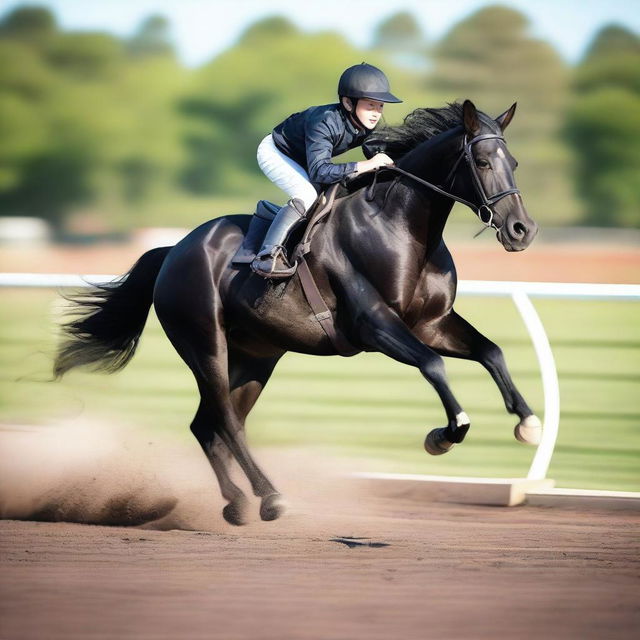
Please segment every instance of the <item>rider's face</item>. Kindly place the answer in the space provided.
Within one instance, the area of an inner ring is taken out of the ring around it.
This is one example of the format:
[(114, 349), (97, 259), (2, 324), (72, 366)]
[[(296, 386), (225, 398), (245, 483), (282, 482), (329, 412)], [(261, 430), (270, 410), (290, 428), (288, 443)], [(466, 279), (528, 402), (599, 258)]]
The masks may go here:
[(374, 129), (382, 116), (384, 105), (385, 103), (366, 98), (358, 100), (356, 108), (356, 115), (366, 128), (370, 130)]
[[(374, 129), (378, 123), (382, 115), (384, 103), (367, 98), (360, 98), (357, 103), (355, 114), (365, 127), (370, 130)], [(353, 102), (347, 98), (343, 98), (343, 102), (345, 106), (349, 111), (353, 110)]]

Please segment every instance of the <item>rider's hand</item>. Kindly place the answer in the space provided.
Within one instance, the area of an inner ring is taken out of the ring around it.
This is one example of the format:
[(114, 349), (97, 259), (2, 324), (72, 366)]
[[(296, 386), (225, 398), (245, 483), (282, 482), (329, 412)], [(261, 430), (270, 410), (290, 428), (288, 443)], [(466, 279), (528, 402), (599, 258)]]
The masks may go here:
[(395, 162), (387, 155), (383, 153), (378, 153), (371, 158), (365, 161), (361, 161), (357, 163), (358, 173), (362, 173), (374, 170), (384, 166), (391, 165)]

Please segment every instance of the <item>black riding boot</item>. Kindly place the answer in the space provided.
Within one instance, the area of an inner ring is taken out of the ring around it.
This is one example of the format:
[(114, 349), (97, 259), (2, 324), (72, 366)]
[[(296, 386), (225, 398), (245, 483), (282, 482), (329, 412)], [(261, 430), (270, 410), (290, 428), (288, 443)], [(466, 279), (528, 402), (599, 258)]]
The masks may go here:
[(295, 274), (296, 266), (289, 263), (284, 246), (287, 238), (293, 229), (305, 219), (306, 210), (301, 199), (293, 198), (278, 212), (265, 237), (262, 247), (251, 265), (252, 270), (263, 277), (273, 279), (285, 279)]

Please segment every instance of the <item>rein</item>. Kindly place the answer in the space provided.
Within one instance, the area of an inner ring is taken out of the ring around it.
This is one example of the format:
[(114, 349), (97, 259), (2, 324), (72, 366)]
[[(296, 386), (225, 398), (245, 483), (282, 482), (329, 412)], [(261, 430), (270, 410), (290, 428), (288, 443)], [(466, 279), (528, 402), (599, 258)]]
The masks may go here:
[[(463, 147), (457, 159), (444, 182), (450, 183), (449, 190), (453, 186), (459, 165), (464, 157), (469, 166), (475, 189), (481, 200), (481, 205), (477, 205), (440, 187), (394, 165), (388, 165), (377, 169), (373, 182), (367, 190), (367, 200), (373, 192), (378, 172), (384, 170), (391, 170), (406, 176), (438, 193), (463, 204), (472, 209), (483, 224), (487, 227), (491, 227), (499, 231), (502, 227), (497, 227), (494, 223), (494, 213), (492, 206), (506, 196), (520, 193), (520, 189), (514, 188), (508, 189), (490, 196), (487, 196), (479, 176), (472, 153), (472, 145), (487, 139), (495, 139), (505, 142), (504, 137), (497, 134), (482, 134), (468, 141), (465, 133), (463, 141)], [(488, 217), (483, 213), (488, 212)]]

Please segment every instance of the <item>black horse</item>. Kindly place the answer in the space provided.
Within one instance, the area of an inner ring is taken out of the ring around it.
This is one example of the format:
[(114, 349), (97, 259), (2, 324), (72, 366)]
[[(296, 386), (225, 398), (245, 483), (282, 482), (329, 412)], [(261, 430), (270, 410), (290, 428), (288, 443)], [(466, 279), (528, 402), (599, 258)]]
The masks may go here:
[[(441, 236), (455, 198), (471, 205), (485, 224), (495, 229), (497, 237), (507, 251), (525, 250), (537, 232), (537, 226), (528, 216), (514, 182), (515, 161), (507, 149), (502, 133), (514, 115), (516, 104), (494, 121), (468, 101), (439, 109), (417, 109), (400, 126), (385, 128), (379, 135), (397, 167), (380, 172), (375, 181), (365, 176), (335, 201), (334, 209), (313, 237), (307, 262), (338, 329), (356, 351), (378, 351), (398, 361), (417, 367), (439, 396), (445, 409), (447, 425), (429, 432), (424, 445), (430, 454), (440, 455), (464, 439), (471, 422), (448, 386), (442, 355), (478, 361), (488, 370), (502, 393), (507, 410), (519, 417), (515, 435), (521, 442), (538, 443), (542, 427), (510, 378), (501, 350), (455, 312), (456, 278), (454, 262)], [(211, 463), (227, 503), (222, 513), (228, 522), (241, 525), (246, 520), (247, 498), (230, 479), (229, 465), (234, 457), (249, 479), (255, 495), (261, 498), (261, 519), (273, 520), (284, 512), (284, 500), (252, 458), (245, 439), (244, 422), (285, 351), (324, 356), (335, 355), (338, 351), (310, 308), (297, 276), (277, 286), (253, 273), (248, 266), (230, 263), (248, 228), (250, 215), (223, 216), (198, 227), (174, 247), (157, 248), (144, 254), (124, 278), (75, 296), (77, 317), (65, 326), (67, 337), (61, 345), (54, 365), (57, 377), (80, 364), (111, 372), (123, 368), (134, 354), (152, 302), (168, 338), (195, 375), (201, 400), (191, 428)]]

